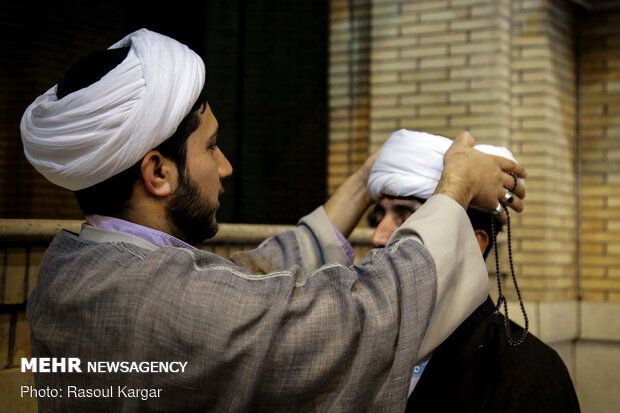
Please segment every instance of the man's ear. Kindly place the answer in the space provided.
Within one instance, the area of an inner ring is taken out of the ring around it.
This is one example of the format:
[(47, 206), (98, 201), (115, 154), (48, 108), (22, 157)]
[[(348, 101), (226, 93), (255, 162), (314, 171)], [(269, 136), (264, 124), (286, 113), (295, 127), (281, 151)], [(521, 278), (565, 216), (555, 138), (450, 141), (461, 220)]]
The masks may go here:
[(141, 173), (143, 182), (148, 193), (158, 197), (165, 197), (171, 194), (176, 187), (177, 177), (177, 168), (175, 163), (162, 155), (159, 151), (151, 150), (143, 158), (141, 166)]
[(490, 241), (489, 236), (486, 231), (479, 229), (475, 229), (474, 232), (480, 248), (482, 255), (485, 251)]

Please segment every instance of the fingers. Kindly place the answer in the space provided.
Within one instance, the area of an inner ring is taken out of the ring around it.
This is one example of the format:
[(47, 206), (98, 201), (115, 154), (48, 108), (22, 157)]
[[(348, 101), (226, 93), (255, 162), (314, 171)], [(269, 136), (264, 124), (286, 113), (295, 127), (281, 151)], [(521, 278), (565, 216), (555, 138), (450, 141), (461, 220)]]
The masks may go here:
[(373, 152), (366, 160), (362, 166), (357, 172), (360, 177), (364, 183), (367, 183), (368, 178), (373, 166), (385, 144), (383, 144)]
[[(490, 155), (473, 149), (474, 139), (469, 132), (462, 132), (455, 140), (444, 156), (444, 171), (435, 193), (442, 193), (451, 197), (466, 208), (470, 205), (481, 210), (496, 213), (497, 206), (501, 206), (501, 211), (498, 217), (503, 223), (506, 219), (505, 208), (510, 208), (518, 212), (523, 211), (523, 201), (526, 191), (522, 180), (528, 175), (523, 166), (504, 157)], [(508, 190), (511, 190), (512, 195), (507, 195)]]
[(506, 172), (512, 172), (518, 177), (523, 179), (527, 177), (527, 174), (524, 167), (521, 165), (506, 158), (500, 156), (490, 155), (494, 157), (496, 161), (502, 170)]
[[(509, 173), (503, 170), (498, 170), (495, 174), (487, 175), (489, 179), (487, 184), (488, 194), (492, 196), (485, 201), (487, 211), (499, 215), (497, 217), (502, 223), (506, 218), (506, 209), (509, 208), (519, 213), (523, 211), (524, 207), (523, 199), (525, 198), (526, 192), (522, 179), (512, 172)], [(492, 160), (501, 168), (506, 168), (510, 170), (516, 170), (525, 173), (523, 168), (516, 168), (517, 164), (504, 158), (492, 156)], [(501, 208), (501, 213), (497, 214), (497, 209), (498, 204)], [(484, 201), (478, 197), (477, 202)]]
[(475, 145), (475, 141), (473, 136), (469, 131), (465, 131), (461, 133), (453, 140), (453, 145), (456, 144), (457, 146), (460, 145), (464, 145), (469, 147), (473, 147)]
[(460, 134), (455, 138), (453, 140), (444, 157), (449, 157), (454, 154), (461, 153), (464, 151), (471, 150), (475, 143), (473, 136), (469, 132), (465, 131)]
[(525, 197), (525, 190), (523, 184), (517, 181), (517, 185), (513, 193), (508, 190), (514, 186), (514, 180), (512, 176), (504, 173), (501, 173), (509, 178), (503, 178), (503, 187), (496, 192), (496, 195), (499, 203), (502, 207), (502, 212), (506, 210), (506, 208), (510, 208), (518, 212), (522, 212), (524, 208), (523, 198)]
[[(517, 163), (503, 157), (493, 156), (496, 162), (503, 172), (502, 177), (502, 181), (504, 190), (499, 199), (500, 203), (504, 206), (504, 211), (507, 206), (518, 212), (522, 212), (524, 207), (523, 200), (525, 198), (526, 192), (523, 182), (523, 179), (528, 175), (524, 167)], [(508, 190), (513, 196), (510, 198), (506, 196)]]
[(522, 212), (524, 207), (523, 201), (522, 198), (515, 196), (512, 201), (513, 202), (507, 203), (503, 203), (504, 207), (503, 208), (509, 207), (517, 212)]
[(516, 177), (516, 175), (511, 175), (507, 173), (503, 173), (503, 185), (508, 191), (522, 199), (525, 198), (526, 191), (522, 180)]
[[(492, 212), (495, 216), (502, 224), (506, 224), (507, 222), (507, 214), (506, 210), (507, 206), (502, 204), (502, 211), (500, 214), (496, 214), (495, 211)], [(523, 205), (520, 200), (515, 209), (511, 204), (510, 209), (514, 209), (518, 212), (521, 212), (523, 209)]]
[(505, 224), (507, 223), (507, 215), (504, 208), (502, 208), (502, 210), (501, 214), (495, 215), (496, 218), (500, 223)]
[(507, 221), (507, 208), (511, 207), (510, 208), (518, 212), (522, 211), (524, 207), (523, 202), (520, 198), (514, 197), (513, 201), (508, 204), (503, 202), (499, 202), (498, 205), (501, 206), (501, 213), (497, 215), (497, 209), (492, 212), (501, 223), (505, 224)]

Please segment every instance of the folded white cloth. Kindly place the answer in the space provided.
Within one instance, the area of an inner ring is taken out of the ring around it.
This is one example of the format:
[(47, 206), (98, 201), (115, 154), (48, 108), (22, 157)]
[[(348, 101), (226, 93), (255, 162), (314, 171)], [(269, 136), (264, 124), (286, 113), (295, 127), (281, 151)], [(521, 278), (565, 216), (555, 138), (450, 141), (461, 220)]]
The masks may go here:
[(79, 190), (97, 184), (135, 164), (149, 151), (171, 136), (196, 101), (204, 85), (205, 77), (204, 63), (200, 57), (186, 46), (171, 38), (145, 29), (141, 29), (125, 37), (109, 48), (130, 47), (127, 58), (94, 84), (74, 92), (58, 100), (55, 86), (39, 97), (26, 109), (21, 121), (21, 134), (25, 154), (30, 163), (51, 182), (71, 190)]
[[(372, 168), (368, 181), (368, 189), (374, 199), (378, 199), (383, 195), (400, 196), (413, 196), (423, 199), (428, 199), (435, 191), (443, 170), (443, 156), (452, 144), (452, 140), (438, 135), (402, 129), (393, 133), (385, 144)], [(490, 154), (504, 157), (517, 162), (513, 155), (507, 148), (489, 145), (476, 145), (475, 149)]]

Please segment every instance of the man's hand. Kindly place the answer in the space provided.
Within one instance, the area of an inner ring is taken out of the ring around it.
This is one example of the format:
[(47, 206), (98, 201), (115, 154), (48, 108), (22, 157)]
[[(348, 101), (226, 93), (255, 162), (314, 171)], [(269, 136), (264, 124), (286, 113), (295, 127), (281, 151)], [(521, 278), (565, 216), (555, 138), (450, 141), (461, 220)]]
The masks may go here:
[[(522, 166), (506, 158), (485, 154), (474, 149), (474, 137), (468, 132), (464, 132), (455, 138), (452, 145), (444, 156), (444, 171), (435, 192), (449, 196), (462, 205), (465, 209), (469, 206), (475, 207), (484, 211), (493, 212), (503, 199), (507, 191), (513, 187), (514, 179), (510, 172), (518, 178), (525, 178), (527, 174)], [(513, 192), (513, 200), (506, 205), (520, 213), (523, 209), (523, 199), (525, 195), (525, 189), (520, 181)], [(502, 212), (499, 218), (501, 222), (506, 222), (505, 205), (502, 204)]]
[(349, 236), (365, 212), (373, 203), (367, 189), (368, 178), (373, 165), (379, 154), (383, 146), (383, 144), (366, 160), (360, 169), (359, 169), (344, 182), (328, 200), (324, 205), (324, 208), (328, 217), (332, 223), (345, 237)]
[(364, 185), (367, 185), (368, 179), (372, 168), (380, 153), (384, 146), (383, 144), (373, 152), (366, 160), (360, 169), (356, 173), (360, 179), (364, 182)]

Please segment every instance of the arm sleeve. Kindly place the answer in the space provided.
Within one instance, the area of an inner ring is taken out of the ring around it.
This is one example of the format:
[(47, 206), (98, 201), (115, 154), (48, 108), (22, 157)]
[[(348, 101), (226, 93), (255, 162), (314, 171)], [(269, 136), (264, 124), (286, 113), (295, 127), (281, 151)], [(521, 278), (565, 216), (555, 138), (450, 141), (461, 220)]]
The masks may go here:
[(412, 238), (421, 242), (433, 257), (437, 272), (437, 297), (427, 333), (421, 346), (418, 358), (423, 359), (452, 333), (488, 296), (488, 273), (478, 245), (469, 219), (464, 209), (448, 196), (439, 194), (433, 196), (421, 207), (392, 235), (387, 248), (403, 239)]
[[(404, 407), (411, 372), (416, 361), (415, 357), (426, 333), (436, 298), (435, 266), (431, 256), (419, 242), (405, 239), (390, 250), (382, 249), (374, 250), (357, 265), (347, 266), (332, 262), (311, 273), (297, 276), (293, 293), (272, 306), (281, 310), (261, 375), (260, 398), (274, 403), (265, 405), (266, 411), (274, 411), (288, 405), (291, 411), (296, 411), (302, 407), (312, 410), (357, 411), (368, 409), (375, 411), (396, 411), (395, 406)], [(332, 398), (327, 406), (324, 397)]]
[(395, 233), (386, 248), (372, 250), (358, 265), (346, 266), (337, 261), (344, 255), (332, 228), (321, 209), (301, 220), (303, 238), (308, 244), (298, 243), (298, 248), (314, 248), (310, 267), (329, 262), (309, 274), (298, 268), (293, 292), (273, 303), (272, 311), (279, 313), (277, 327), (270, 342), (261, 376), (261, 393), (263, 400), (278, 401), (269, 408), (311, 406), (325, 394), (335, 398), (330, 408), (350, 410), (356, 405), (388, 410), (402, 403), (392, 398), (400, 395), (404, 404), (414, 365), (426, 356), (450, 334), (488, 295), (487, 272), (467, 216), (462, 207), (447, 196), (439, 195), (432, 198)]
[[(392, 249), (401, 240), (410, 238), (422, 243), (430, 253), (436, 266), (437, 276), (437, 296), (429, 328), (417, 358), (424, 359), (461, 324), (488, 295), (488, 272), (480, 251), (469, 219), (464, 209), (448, 196), (439, 194), (433, 196), (392, 235), (387, 248)], [(263, 274), (297, 265), (306, 273), (328, 263), (351, 264), (322, 207), (313, 212), (300, 220), (298, 229), (269, 238), (255, 250), (234, 254), (231, 260), (251, 271)]]
[(297, 228), (269, 238), (262, 243), (254, 250), (238, 252), (230, 256), (233, 262), (253, 273), (264, 274), (297, 266), (304, 272), (310, 272), (327, 263), (337, 263), (350, 266), (351, 262), (323, 208), (320, 207), (300, 220)]

